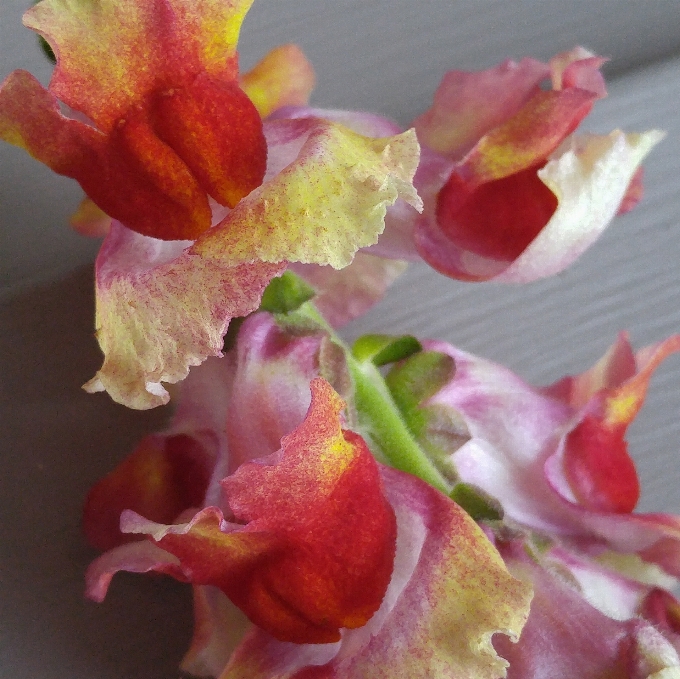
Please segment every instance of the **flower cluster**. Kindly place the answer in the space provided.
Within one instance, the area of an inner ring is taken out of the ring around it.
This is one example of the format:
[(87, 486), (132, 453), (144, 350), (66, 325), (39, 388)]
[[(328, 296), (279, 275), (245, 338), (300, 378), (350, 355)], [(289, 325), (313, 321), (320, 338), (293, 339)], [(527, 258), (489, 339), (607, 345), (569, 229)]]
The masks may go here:
[(312, 108), (313, 70), (298, 47), (277, 47), (249, 72), (239, 73), (236, 41), (251, 0), (43, 0), (25, 14), (25, 23), (48, 41), (57, 62), (47, 89), (26, 72), (16, 71), (0, 86), (0, 137), (81, 184), (86, 196), (72, 223), (81, 232), (105, 237), (96, 264), (96, 328), (105, 363), (85, 389), (103, 392), (131, 408), (152, 408), (171, 399), (165, 385), (177, 383), (174, 413), (166, 430), (145, 437), (121, 464), (92, 488), (85, 502), (83, 523), (87, 540), (102, 552), (87, 572), (87, 594), (100, 602), (118, 570), (161, 573), (192, 585), (195, 607), (194, 638), (181, 666), (187, 673), (224, 679), (414, 677), (671, 679), (680, 676), (680, 603), (671, 592), (680, 576), (680, 517), (634, 513), (641, 489), (624, 437), (659, 363), (680, 348), (680, 335), (635, 353), (623, 334), (594, 368), (545, 388), (532, 387), (502, 367), (440, 342), (380, 335), (365, 335), (349, 348), (335, 330), (377, 301), (410, 260), (421, 259), (451, 279), (526, 282), (562, 271), (592, 243), (617, 214), (632, 209), (642, 195), (640, 164), (661, 133), (578, 134), (578, 126), (606, 91), (600, 68), (605, 60), (579, 47), (543, 63), (529, 58), (475, 73), (448, 71), (431, 104), (407, 130), (376, 114)]

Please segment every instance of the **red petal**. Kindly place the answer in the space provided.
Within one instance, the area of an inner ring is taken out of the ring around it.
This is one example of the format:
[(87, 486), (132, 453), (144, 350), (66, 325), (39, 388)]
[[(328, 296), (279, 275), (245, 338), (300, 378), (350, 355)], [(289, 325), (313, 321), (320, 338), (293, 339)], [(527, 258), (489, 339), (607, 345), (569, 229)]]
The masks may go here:
[(312, 383), (312, 403), (304, 423), (282, 440), (282, 451), (263, 461), (246, 463), (223, 482), (233, 514), (242, 524), (225, 522), (221, 511), (213, 506), (200, 511), (188, 525), (162, 527), (130, 514), (126, 515), (126, 531), (153, 535), (160, 547), (178, 558), (183, 572), (192, 583), (218, 586), (257, 625), (280, 640), (298, 643), (326, 643), (340, 640), (340, 628), (356, 628), (365, 624), (380, 606), (392, 574), (396, 544), (396, 517), (385, 496), (377, 464), (362, 439), (357, 434), (340, 430), (339, 416), (344, 403), (326, 382), (317, 377)]
[(625, 427), (610, 428), (604, 425), (600, 419), (592, 415), (587, 415), (567, 437), (564, 458), (564, 471), (571, 487), (578, 500), (584, 507), (593, 511), (602, 512), (628, 513), (633, 511), (639, 499), (640, 487), (636, 469), (633, 461), (627, 452), (627, 445), (624, 439)]
[(200, 443), (188, 435), (163, 436), (154, 434), (143, 439), (132, 454), (125, 459), (117, 468), (92, 487), (86, 499), (83, 516), (83, 528), (86, 538), (94, 547), (104, 551), (139, 537), (121, 533), (119, 528), (120, 516), (123, 510), (129, 509), (160, 523), (172, 523), (184, 510), (201, 506), (210, 477), (209, 459)]
[(438, 195), (437, 218), (443, 233), (461, 248), (482, 256), (502, 261), (512, 261), (521, 254), (547, 223), (557, 208), (557, 198), (539, 178), (537, 174), (538, 167), (533, 167), (498, 180), (484, 184), (474, 190), (456, 171)]
[(267, 150), (260, 117), (254, 105), (236, 83), (214, 81), (206, 77), (198, 77), (188, 86), (170, 89), (153, 96), (152, 113), (153, 127), (158, 136), (172, 148), (189, 168), (201, 187), (219, 203), (231, 207), (262, 183), (266, 168)]

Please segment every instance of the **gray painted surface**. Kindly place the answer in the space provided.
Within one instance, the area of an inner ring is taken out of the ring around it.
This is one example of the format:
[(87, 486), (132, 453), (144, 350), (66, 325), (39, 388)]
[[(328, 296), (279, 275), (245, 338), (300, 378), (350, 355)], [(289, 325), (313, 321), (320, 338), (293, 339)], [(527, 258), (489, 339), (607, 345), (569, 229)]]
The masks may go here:
[[(248, 67), (272, 45), (293, 40), (302, 43), (320, 74), (315, 104), (377, 109), (405, 123), (425, 106), (445, 68), (484, 68), (510, 55), (543, 57), (579, 41), (611, 56), (611, 98), (598, 104), (589, 124), (595, 130), (665, 128), (670, 134), (645, 165), (647, 190), (643, 204), (616, 223), (570, 270), (554, 278), (522, 287), (452, 283), (423, 266), (413, 266), (372, 314), (348, 327), (348, 335), (370, 330), (412, 332), (448, 340), (506, 364), (531, 381), (544, 383), (591, 365), (621, 329), (629, 329), (637, 347), (680, 330), (680, 184), (680, 1), (504, 2), (489, 0), (429, 2), (258, 0), (244, 28), (243, 63)], [(79, 511), (86, 489), (122, 457), (143, 432), (161, 426), (165, 412), (135, 413), (113, 404), (105, 396), (88, 396), (78, 388), (100, 364), (92, 333), (91, 269), (73, 269), (90, 261), (98, 245), (70, 233), (64, 222), (81, 195), (77, 185), (52, 175), (16, 149), (0, 145), (0, 280), (6, 302), (0, 308), (0, 402), (3, 466), (0, 489), (0, 678), (149, 679), (171, 678), (190, 635), (190, 604), (186, 588), (162, 579), (119, 575), (105, 604), (98, 606), (82, 600), (82, 572), (93, 555), (79, 537)], [(647, 405), (630, 433), (631, 449), (641, 468), (645, 510), (679, 510), (680, 357), (670, 358), (653, 380)], [(45, 80), (49, 74), (30, 33), (17, 25), (23, 2), (0, 0), (0, 77), (17, 67), (27, 68)]]

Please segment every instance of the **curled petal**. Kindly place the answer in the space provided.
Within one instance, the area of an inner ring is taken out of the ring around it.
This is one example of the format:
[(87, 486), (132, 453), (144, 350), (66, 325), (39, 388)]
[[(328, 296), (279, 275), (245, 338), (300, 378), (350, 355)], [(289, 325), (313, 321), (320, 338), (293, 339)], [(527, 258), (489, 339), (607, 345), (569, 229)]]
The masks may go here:
[(531, 593), (527, 585), (510, 577), (498, 555), (479, 528), (466, 513), (440, 493), (418, 479), (391, 469), (383, 469), (383, 476), (388, 497), (397, 514), (398, 535), (394, 574), (381, 607), (364, 628), (344, 631), (340, 643), (313, 647), (282, 644), (260, 630), (253, 630), (237, 650), (220, 678), (279, 679), (300, 679), (313, 676), (319, 679), (349, 679), (373, 675), (377, 667), (382, 675), (400, 679), (424, 676), (450, 676), (480, 679), (496, 679), (504, 674), (505, 663), (491, 647), (491, 636), (499, 631), (516, 640), (527, 616)]
[[(163, 525), (148, 520), (132, 512), (124, 512), (120, 522), (123, 532), (148, 535), (165, 551), (177, 557), (177, 570), (166, 565), (175, 561), (159, 560), (159, 569), (194, 584), (217, 586), (258, 625), (283, 641), (322, 643), (338, 640), (340, 627), (362, 627), (380, 605), (392, 573), (396, 535), (395, 515), (383, 493), (377, 465), (360, 436), (340, 429), (339, 415), (344, 403), (326, 382), (318, 378), (312, 382), (312, 403), (306, 419), (297, 429), (283, 439), (281, 452), (257, 463), (247, 462), (223, 482), (236, 523), (228, 522), (217, 507), (209, 507), (197, 513), (188, 524)], [(112, 557), (110, 552), (93, 565), (94, 591), (103, 592), (114, 570), (127, 567), (124, 557)]]
[[(624, 377), (623, 372), (618, 381), (595, 392), (587, 403), (578, 423), (567, 434), (563, 450), (546, 462), (546, 472), (559, 492), (564, 486), (554, 478), (561, 470), (579, 504), (594, 511), (627, 513), (633, 510), (639, 498), (640, 489), (634, 462), (629, 456), (624, 438), (627, 428), (642, 407), (650, 379), (660, 363), (672, 353), (680, 350), (680, 336), (674, 336), (662, 342), (645, 348), (634, 358), (633, 373)], [(596, 367), (595, 375), (610, 366), (616, 368), (616, 363), (627, 360), (625, 339), (621, 338)], [(562, 470), (556, 469), (560, 456)]]
[(258, 263), (224, 266), (196, 255), (189, 243), (168, 243), (139, 235), (114, 222), (97, 259), (97, 308), (96, 317), (97, 337), (105, 357), (103, 366), (84, 389), (91, 392), (107, 390), (113, 399), (134, 408), (145, 409), (166, 403), (170, 396), (160, 382), (174, 383), (185, 378), (191, 365), (200, 365), (208, 356), (221, 356), (222, 338), (232, 317), (245, 315), (257, 308), (262, 292), (270, 280), (284, 269), (285, 265)]
[(549, 76), (550, 70), (547, 65), (530, 58), (526, 58), (518, 63), (510, 60), (488, 70), (471, 73), (453, 70), (446, 74), (435, 94), (432, 108), (417, 118), (414, 123), (420, 142), (443, 155), (459, 161), (477, 142), (482, 136), (517, 113), (528, 100), (539, 91), (539, 84)]
[[(194, 239), (211, 225), (210, 197), (223, 205), (232, 206), (261, 183), (266, 167), (266, 148), (259, 113), (238, 85), (236, 45), (241, 24), (252, 0), (213, 1), (153, 0), (149, 2), (100, 0), (84, 3), (73, 0), (44, 0), (26, 13), (24, 23), (46, 37), (58, 58), (48, 91), (24, 72), (12, 73), (0, 91), (0, 137), (24, 148), (55, 171), (77, 180), (90, 198), (105, 213), (139, 233), (167, 240)], [(71, 109), (72, 119), (60, 114), (61, 101)]]
[[(494, 240), (489, 243), (483, 232), (478, 236), (476, 252), (469, 248), (476, 237), (474, 231), (470, 229), (467, 247), (460, 246), (449, 238), (433, 217), (420, 219), (416, 233), (416, 243), (424, 259), (445, 274), (467, 280), (495, 280), (503, 282), (527, 282), (558, 273), (569, 265), (595, 241), (616, 214), (630, 182), (643, 158), (662, 137), (662, 133), (626, 134), (616, 131), (607, 136), (583, 136), (569, 138), (533, 177), (527, 174), (521, 188), (525, 191), (522, 216), (530, 209), (536, 211), (532, 223), (534, 229), (520, 233), (519, 239), (512, 227), (519, 215), (501, 194), (493, 194), (500, 203), (488, 203), (498, 210), (507, 205), (508, 231), (487, 231)], [(508, 201), (517, 201), (516, 189), (503, 188)], [(554, 207), (541, 208), (541, 201), (550, 199), (547, 189), (557, 203)], [(474, 210), (463, 223), (474, 227)], [(480, 203), (479, 210), (484, 210), (484, 204)], [(493, 183), (481, 186), (493, 187)]]
[(241, 76), (240, 85), (256, 107), (262, 118), (266, 118), (274, 111), (285, 106), (301, 106), (306, 105), (315, 84), (314, 70), (302, 51), (297, 45), (290, 44), (277, 47), (270, 52), (252, 69)]
[(591, 92), (599, 98), (603, 98), (607, 95), (604, 79), (600, 69), (608, 59), (597, 56), (581, 46), (577, 46), (573, 49), (556, 55), (549, 62), (552, 86), (555, 91), (571, 88), (577, 88)]

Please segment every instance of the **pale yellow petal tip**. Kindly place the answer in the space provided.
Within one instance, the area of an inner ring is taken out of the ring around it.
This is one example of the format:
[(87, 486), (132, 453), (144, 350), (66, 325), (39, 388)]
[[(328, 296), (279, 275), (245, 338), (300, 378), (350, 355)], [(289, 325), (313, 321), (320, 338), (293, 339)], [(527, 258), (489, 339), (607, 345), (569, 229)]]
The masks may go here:
[(108, 392), (111, 398), (116, 402), (136, 410), (149, 410), (167, 404), (170, 399), (170, 394), (160, 382), (147, 382), (142, 385), (138, 383), (124, 385), (124, 389), (120, 385), (107, 379), (100, 371), (82, 387), (86, 392), (92, 394), (102, 392)]
[(394, 168), (394, 173), (396, 181), (396, 187), (400, 198), (413, 207), (419, 212), (423, 212), (423, 202), (412, 183), (420, 161), (420, 145), (418, 141), (415, 128), (411, 128), (403, 133), (389, 139), (384, 152), (385, 164)]
[(253, 69), (242, 75), (240, 84), (264, 119), (275, 110), (284, 106), (301, 106), (307, 104), (311, 93), (316, 83), (316, 77), (313, 67), (299, 47), (293, 43), (276, 47), (264, 57)]
[(85, 196), (76, 210), (69, 219), (70, 224), (74, 230), (82, 235), (90, 237), (103, 237), (108, 233), (111, 223), (111, 218), (104, 212), (89, 198)]

